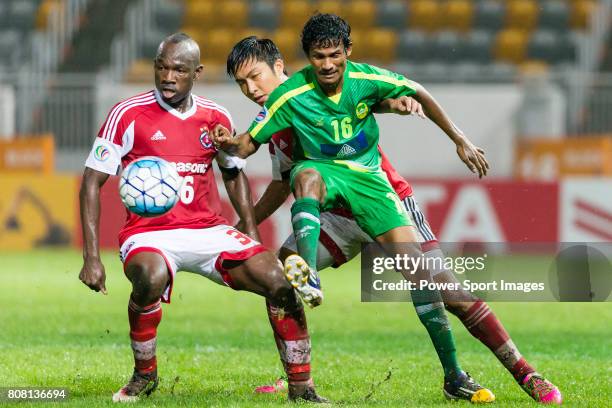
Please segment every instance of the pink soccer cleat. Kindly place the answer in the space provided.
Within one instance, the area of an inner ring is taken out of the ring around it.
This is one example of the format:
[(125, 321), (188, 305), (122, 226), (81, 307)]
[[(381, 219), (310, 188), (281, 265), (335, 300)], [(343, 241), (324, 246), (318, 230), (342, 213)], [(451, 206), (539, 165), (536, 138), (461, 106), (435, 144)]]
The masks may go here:
[(283, 393), (287, 392), (288, 388), (288, 384), (286, 380), (281, 377), (276, 380), (273, 384), (269, 385), (264, 385), (257, 387), (254, 391), (255, 393), (266, 394), (279, 393)]
[(545, 404), (553, 404), (562, 405), (562, 394), (556, 386), (537, 373), (530, 373), (524, 377), (520, 384), (524, 391), (529, 395), (537, 402)]

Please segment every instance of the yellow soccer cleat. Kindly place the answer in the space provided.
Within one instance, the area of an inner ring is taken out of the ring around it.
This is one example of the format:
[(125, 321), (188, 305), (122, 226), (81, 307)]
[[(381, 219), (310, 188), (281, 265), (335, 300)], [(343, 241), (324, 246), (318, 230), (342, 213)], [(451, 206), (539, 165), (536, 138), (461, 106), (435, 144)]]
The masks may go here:
[(300, 297), (309, 307), (313, 308), (321, 304), (323, 300), (323, 293), (320, 287), (320, 283), (315, 273), (299, 255), (291, 255), (285, 260), (284, 267), (284, 273), (287, 280), (295, 289), (298, 293)]

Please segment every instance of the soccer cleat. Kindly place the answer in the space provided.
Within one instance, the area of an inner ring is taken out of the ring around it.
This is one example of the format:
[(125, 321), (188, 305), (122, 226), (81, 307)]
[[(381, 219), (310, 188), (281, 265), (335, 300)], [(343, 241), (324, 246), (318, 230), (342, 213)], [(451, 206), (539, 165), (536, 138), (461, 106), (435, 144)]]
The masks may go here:
[(313, 308), (321, 304), (323, 300), (323, 293), (320, 286), (320, 282), (316, 273), (299, 255), (291, 255), (285, 260), (284, 269), (285, 277), (298, 293), (302, 299), (309, 307)]
[(288, 388), (288, 384), (285, 378), (280, 377), (273, 384), (267, 385), (263, 385), (255, 388), (254, 392), (257, 393), (264, 394), (279, 393), (283, 393), (287, 392)]
[(114, 402), (136, 402), (142, 394), (148, 396), (157, 388), (158, 384), (157, 370), (151, 371), (153, 372), (143, 374), (139, 373), (135, 370), (129, 382), (113, 395), (112, 400)]
[(537, 402), (547, 404), (556, 404), (560, 405), (562, 402), (562, 395), (556, 386), (537, 373), (531, 373), (526, 375), (520, 383), (521, 388)]
[(301, 400), (306, 402), (328, 404), (329, 400), (325, 398), (320, 396), (316, 393), (312, 379), (309, 379), (306, 383), (302, 384), (288, 384), (288, 390), (289, 394), (288, 396), (290, 401), (297, 402)]
[(445, 398), (454, 400), (461, 399), (469, 401), (473, 403), (486, 403), (493, 402), (495, 398), (494, 394), (489, 390), (480, 385), (467, 373), (463, 372), (457, 379), (451, 380), (445, 379), (443, 390)]

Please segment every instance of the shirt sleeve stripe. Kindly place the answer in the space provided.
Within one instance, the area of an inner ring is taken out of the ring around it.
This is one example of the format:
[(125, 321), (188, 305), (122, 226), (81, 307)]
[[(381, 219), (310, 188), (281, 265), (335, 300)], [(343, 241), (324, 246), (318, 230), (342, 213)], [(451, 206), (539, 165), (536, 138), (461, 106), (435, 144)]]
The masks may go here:
[(263, 127), (271, 118), (278, 109), (283, 106), (286, 102), (292, 98), (310, 90), (314, 89), (314, 83), (309, 83), (307, 84), (289, 91), (279, 97), (272, 105), (268, 110), (267, 116), (250, 131), (251, 137), (255, 137)]
[(360, 72), (349, 72), (349, 77), (356, 79), (363, 79), (384, 82), (392, 84), (398, 86), (404, 86), (408, 87), (412, 89), (416, 89), (416, 85), (414, 82), (407, 79), (403, 79), (403, 80), (389, 76), (385, 75), (377, 74), (371, 74)]

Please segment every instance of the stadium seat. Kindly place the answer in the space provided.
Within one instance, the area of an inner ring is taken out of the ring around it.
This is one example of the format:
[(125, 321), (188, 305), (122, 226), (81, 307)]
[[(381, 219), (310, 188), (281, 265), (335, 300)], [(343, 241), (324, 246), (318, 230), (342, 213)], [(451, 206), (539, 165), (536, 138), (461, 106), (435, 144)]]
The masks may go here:
[[(61, 7), (61, 2), (57, 0), (43, 0), (39, 6), (36, 15), (35, 26), (38, 30), (42, 30), (46, 29), (48, 22), (49, 17), (56, 8)], [(2, 7), (6, 7), (5, 3)], [(1, 25), (5, 23), (0, 22)], [(0, 14), (3, 14), (1, 10)]]
[(377, 3), (376, 25), (382, 27), (399, 30), (405, 28), (408, 14), (408, 9), (405, 2), (400, 0), (384, 0)]
[(248, 12), (248, 6), (245, 0), (225, 0), (216, 4), (216, 18), (223, 24), (223, 28), (230, 28), (239, 29), (247, 26)]
[(376, 17), (376, 5), (373, 0), (354, 0), (346, 5), (344, 8), (344, 12), (343, 17), (348, 21), (352, 28), (358, 29), (365, 29), (370, 28), (374, 25)]
[(471, 29), (474, 12), (474, 7), (472, 2), (468, 0), (450, 0), (445, 3), (442, 6), (443, 25), (445, 29), (454, 30), (461, 32), (465, 32)]
[(506, 28), (525, 30), (532, 30), (535, 26), (537, 22), (539, 11), (537, 2), (534, 0), (510, 0), (507, 2), (506, 21)]
[(476, 8), (474, 18), (474, 28), (479, 29), (485, 29), (491, 31), (499, 30), (503, 26), (505, 11), (505, 4), (498, 0), (479, 0), (476, 4)]
[(391, 63), (396, 57), (396, 50), (398, 41), (398, 37), (395, 31), (382, 28), (374, 28), (365, 31), (363, 40), (362, 38), (359, 43), (354, 42), (357, 48), (361, 43), (363, 48), (364, 47), (367, 60), (374, 63), (385, 64)]
[(441, 12), (441, 8), (439, 4), (436, 0), (415, 0), (410, 3), (410, 12), (408, 18), (408, 29), (418, 29), (426, 31), (434, 31), (439, 28), (442, 20)]
[(235, 30), (228, 28), (218, 28), (207, 31), (201, 41), (200, 45), (202, 52), (202, 60), (208, 63), (225, 63), (227, 56), (237, 39), (237, 34)]
[(249, 26), (265, 29), (270, 31), (275, 29), (279, 26), (280, 11), (278, 2), (271, 0), (259, 0), (251, 3), (249, 10), (249, 15), (248, 20)]
[(138, 59), (133, 61), (126, 73), (124, 80), (127, 82), (140, 83), (145, 82), (150, 83), (153, 76), (153, 65), (151, 59)]
[(434, 35), (432, 40), (432, 59), (437, 62), (448, 63), (452, 63), (459, 59), (460, 59), (459, 50), (459, 46), (460, 42), (457, 33), (450, 31), (441, 31)]
[(568, 3), (561, 0), (546, 0), (541, 5), (540, 18), (539, 16), (538, 28), (545, 29), (553, 29), (559, 31), (566, 30), (569, 25), (569, 16), (570, 16)]
[(343, 4), (341, 0), (319, 0), (314, 3), (314, 9), (321, 13), (329, 13), (344, 16), (344, 9)]
[(274, 41), (281, 52), (286, 63), (290, 64), (299, 57), (304, 57), (303, 53), (301, 50), (300, 34), (301, 26), (292, 28), (288, 27), (278, 29), (271, 34), (271, 39)]
[(159, 30), (168, 33), (176, 32), (179, 28), (183, 19), (184, 11), (180, 4), (173, 2), (161, 2), (159, 6), (156, 10), (155, 16), (154, 16), (156, 25)]
[(218, 23), (217, 9), (213, 0), (203, 0), (201, 1), (191, 1), (187, 2), (183, 21), (183, 30), (192, 30), (209, 29)]
[(10, 3), (9, 14), (9, 26), (20, 30), (21, 31), (27, 31), (33, 28), (35, 20), (38, 4), (37, 6), (37, 1), (27, 0), (14, 0)]
[(597, 3), (592, 0), (576, 0), (572, 2), (571, 19), (571, 24), (572, 28), (577, 29), (585, 30), (589, 27), (591, 15), (597, 7)]
[[(167, 32), (154, 30), (143, 33), (142, 41), (139, 46), (139, 52), (138, 57), (152, 61), (156, 54), (157, 49), (160, 43), (168, 34)], [(197, 43), (197, 39), (193, 38), (195, 39)]]
[(491, 50), (493, 42), (493, 36), (489, 31), (483, 30), (473, 30), (459, 38), (460, 45), (458, 46), (460, 50), (457, 57), (462, 63), (472, 63), (485, 64), (491, 62)]
[(351, 31), (352, 53), (350, 59), (357, 62), (364, 62), (368, 57), (368, 52), (366, 44), (366, 36), (367, 30), (356, 29)]
[(281, 2), (281, 10), (280, 27), (289, 27), (301, 30), (304, 24), (312, 14), (314, 10), (313, 5), (307, 0), (285, 0)]
[(538, 30), (531, 35), (528, 46), (527, 57), (531, 60), (545, 61), (551, 63), (556, 62), (558, 54), (558, 46), (559, 46), (557, 37), (553, 31), (547, 30)]
[(400, 35), (396, 54), (401, 61), (414, 64), (419, 64), (428, 61), (431, 55), (431, 48), (428, 39), (423, 32), (412, 30), (404, 30)]
[(527, 47), (528, 34), (525, 30), (511, 29), (506, 29), (499, 32), (495, 38), (494, 55), (496, 61), (510, 63), (519, 64), (525, 59)]

